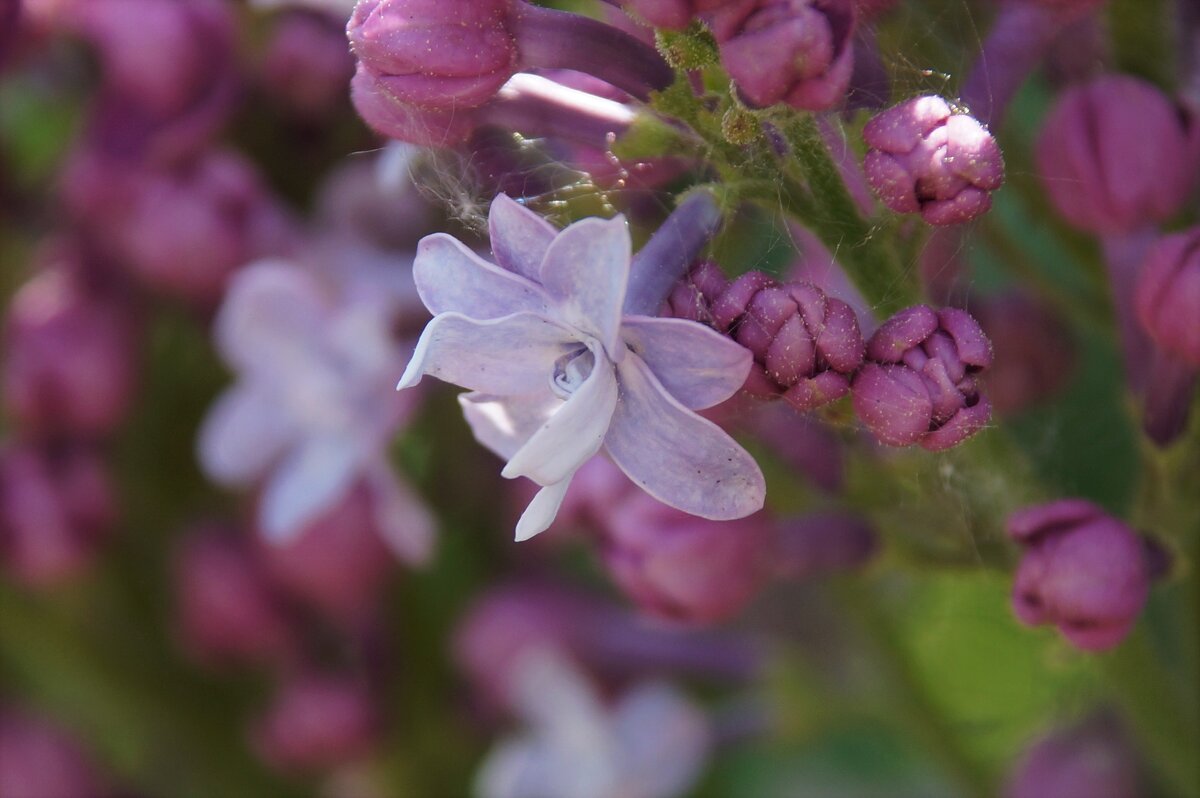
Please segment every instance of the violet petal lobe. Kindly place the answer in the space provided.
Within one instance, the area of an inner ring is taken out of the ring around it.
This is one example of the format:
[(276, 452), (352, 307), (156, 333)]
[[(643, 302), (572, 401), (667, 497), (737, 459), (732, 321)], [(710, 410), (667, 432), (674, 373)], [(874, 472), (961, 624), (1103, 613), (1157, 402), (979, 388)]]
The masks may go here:
[(571, 471), (565, 478), (558, 482), (542, 487), (536, 494), (519, 519), (515, 532), (515, 541), (521, 542), (529, 539), (547, 529), (553, 523), (569, 487), (574, 471)]
[(396, 388), (401, 389), (416, 385), (425, 374), (474, 390), (502, 394), (528, 394), (549, 379), (555, 361), (568, 351), (574, 340), (567, 329), (533, 313), (518, 313), (501, 318), (478, 321), (458, 313), (442, 313), (433, 319), (422, 332), (412, 358)]
[(667, 392), (689, 409), (698, 410), (714, 406), (735, 394), (744, 382), (753, 359), (750, 351), (712, 329), (687, 320), (636, 316), (625, 316), (622, 328), (622, 337), (631, 350), (645, 361), (646, 365), (657, 375)]
[(282, 543), (288, 541), (310, 521), (314, 520), (348, 489), (356, 476), (362, 459), (362, 443), (355, 439), (332, 435), (307, 439), (281, 462), (265, 489), (262, 498), (261, 516), (264, 535), (273, 542)]
[(610, 220), (587, 218), (571, 225), (558, 234), (547, 250), (541, 270), (541, 280), (548, 294), (559, 303), (558, 316), (565, 322), (597, 338), (604, 346), (609, 358), (618, 363), (623, 356), (624, 348), (618, 339), (631, 258), (631, 243), (624, 218), (620, 216)]
[(631, 354), (617, 367), (620, 386), (620, 396), (605, 443), (606, 448), (615, 463), (641, 488), (664, 503), (694, 515), (715, 520), (728, 520), (743, 517), (762, 508), (765, 498), (765, 481), (761, 471), (751, 456), (718, 426), (688, 410), (668, 393), (641, 358)]
[(505, 460), (511, 459), (555, 410), (562, 401), (547, 388), (530, 394), (507, 396), (500, 396), (476, 392), (461, 393), (458, 398), (465, 417), (477, 441)]
[(1025, 508), (1012, 513), (1007, 519), (1006, 528), (1009, 535), (1017, 541), (1028, 542), (1041, 535), (1081, 524), (1104, 516), (1104, 512), (1095, 504), (1084, 499), (1070, 498)]
[(535, 282), (541, 282), (540, 270), (545, 254), (558, 232), (553, 226), (540, 216), (504, 194), (499, 194), (491, 203), (488, 220), (490, 240), (496, 263), (505, 268)]
[(241, 485), (258, 478), (294, 439), (297, 433), (292, 415), (279, 411), (277, 398), (271, 390), (251, 383), (235, 385), (218, 398), (202, 423), (197, 442), (198, 458), (206, 475), (218, 482), (227, 485)]
[(441, 233), (425, 237), (419, 244), (413, 266), (413, 273), (419, 296), (431, 313), (457, 312), (478, 320), (499, 318), (523, 311), (545, 313), (548, 302), (545, 292), (533, 282), (482, 259), (455, 238)]
[(284, 368), (299, 358), (307, 359), (305, 352), (312, 348), (315, 332), (325, 326), (328, 316), (327, 308), (310, 279), (286, 262), (264, 261), (242, 270), (232, 280), (214, 324), (214, 335), (217, 348), (223, 359), (234, 368), (251, 370)]

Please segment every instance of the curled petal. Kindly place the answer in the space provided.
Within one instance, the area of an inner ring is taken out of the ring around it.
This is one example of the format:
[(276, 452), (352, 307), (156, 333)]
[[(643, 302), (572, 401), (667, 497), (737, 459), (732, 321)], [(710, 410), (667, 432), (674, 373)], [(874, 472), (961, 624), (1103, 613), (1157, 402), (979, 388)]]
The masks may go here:
[(478, 442), (506, 461), (510, 459), (564, 402), (548, 389), (529, 394), (502, 397), (476, 392), (460, 394), (458, 399), (466, 420)]
[(697, 410), (714, 406), (736, 393), (748, 375), (753, 358), (749, 350), (706, 326), (682, 319), (655, 318), (639, 316), (625, 316), (621, 331), (624, 341), (646, 364), (670, 394), (687, 408)]
[(621, 392), (605, 444), (614, 462), (637, 484), (660, 501), (690, 514), (715, 520), (727, 520), (744, 517), (762, 508), (765, 498), (765, 479), (752, 457), (718, 426), (687, 409), (668, 393), (640, 357), (630, 354), (618, 367)]
[(520, 313), (497, 319), (478, 321), (456, 313), (443, 313), (432, 320), (423, 331), (412, 358), (398, 384), (397, 389), (413, 387), (425, 374), (473, 390), (504, 395), (529, 393), (546, 384), (552, 376), (555, 360), (575, 343), (566, 329), (532, 313)]
[(619, 340), (619, 331), (631, 260), (631, 241), (624, 217), (619, 216), (610, 220), (587, 218), (573, 224), (561, 232), (549, 246), (541, 270), (542, 283), (549, 295), (558, 302), (562, 321), (600, 340), (613, 362), (620, 361), (624, 351)]
[(574, 472), (568, 477), (556, 483), (544, 487), (536, 494), (518, 521), (515, 532), (516, 543), (524, 541), (547, 529), (553, 522), (562, 503)]
[(490, 239), (494, 257), (499, 265), (532, 281), (541, 283), (540, 268), (546, 252), (559, 231), (543, 218), (504, 194), (500, 194), (492, 201), (488, 219)]
[(612, 366), (600, 353), (596, 353), (596, 363), (590, 375), (570, 397), (529, 439), (509, 461), (501, 473), (505, 477), (527, 476), (541, 485), (546, 486), (568, 479), (573, 472), (600, 449), (617, 403), (617, 382)]
[(199, 461), (205, 473), (216, 482), (226, 485), (240, 485), (253, 481), (265, 472), (298, 431), (288, 413), (280, 412), (279, 403), (272, 391), (250, 384), (240, 384), (224, 393), (210, 410), (200, 430), (197, 447)]
[(460, 313), (468, 317), (482, 320), (499, 318), (521, 312), (546, 313), (547, 297), (539, 287), (528, 279), (486, 261), (449, 235), (439, 233), (423, 238), (418, 245), (413, 272), (419, 295), (430, 312), (436, 315), (448, 312)]
[(268, 540), (277, 543), (286, 543), (306, 525), (343, 496), (357, 475), (364, 454), (361, 441), (341, 435), (310, 439), (285, 458), (274, 473), (263, 494), (259, 511), (262, 528)]
[(981, 394), (976, 404), (960, 409), (943, 425), (930, 433), (920, 442), (922, 447), (931, 451), (942, 451), (956, 446), (984, 428), (991, 419), (991, 407), (986, 397)]

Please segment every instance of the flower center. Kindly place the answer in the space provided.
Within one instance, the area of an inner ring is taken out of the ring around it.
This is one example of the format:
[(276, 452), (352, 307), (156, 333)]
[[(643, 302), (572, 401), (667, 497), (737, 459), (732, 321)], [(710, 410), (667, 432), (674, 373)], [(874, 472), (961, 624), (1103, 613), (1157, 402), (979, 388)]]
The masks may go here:
[(562, 356), (555, 361), (553, 373), (550, 382), (551, 389), (556, 395), (565, 400), (571, 396), (584, 382), (590, 375), (595, 364), (595, 357), (587, 347), (581, 347)]

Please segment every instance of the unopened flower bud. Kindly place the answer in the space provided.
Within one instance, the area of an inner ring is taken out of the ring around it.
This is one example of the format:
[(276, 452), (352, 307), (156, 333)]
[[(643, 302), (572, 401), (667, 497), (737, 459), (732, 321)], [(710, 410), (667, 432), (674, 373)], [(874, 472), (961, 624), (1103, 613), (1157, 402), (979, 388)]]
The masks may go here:
[(1110, 235), (1129, 232), (1167, 219), (1177, 212), (1197, 183), (1200, 161), (1200, 124), (1149, 83), (1125, 75), (1107, 75), (1064, 92), (1045, 119), (1035, 151), (1039, 177), (1056, 210), (1073, 226), (1093, 234)]
[(1062, 390), (1073, 374), (1076, 357), (1075, 346), (1065, 325), (1049, 308), (1024, 294), (1015, 292), (992, 297), (985, 297), (973, 304), (972, 310), (994, 347), (994, 361), (983, 380), (989, 398), (998, 414), (1007, 415), (1016, 413), (1047, 400)]
[(1166, 237), (1158, 241), (1142, 263), (1139, 273), (1135, 296), (1138, 318), (1154, 343), (1173, 356), (1196, 369), (1200, 369), (1200, 226)]
[(1131, 630), (1148, 596), (1149, 573), (1144, 545), (1134, 530), (1083, 499), (1066, 499), (1023, 509), (1011, 515), (1007, 522), (1008, 534), (1026, 548), (1014, 581), (1012, 601), (1016, 616), (1027, 625), (1055, 624), (1071, 644), (1088, 651), (1106, 650), (1118, 644)]
[(281, 687), (272, 704), (253, 726), (251, 736), (255, 749), (272, 766), (282, 771), (310, 771), (328, 768), (354, 761), (365, 756), (376, 742), (378, 725), (375, 709), (377, 702), (360, 682), (346, 675), (325, 673), (304, 673), (289, 678)]
[(679, 30), (687, 27), (694, 17), (733, 3), (737, 0), (622, 0), (621, 4), (625, 9), (653, 26)]
[(646, 612), (669, 619), (697, 623), (712, 623), (731, 618), (747, 604), (767, 577), (767, 559), (771, 530), (761, 513), (728, 523), (711, 521), (683, 513), (639, 492), (630, 496), (606, 517), (602, 545), (604, 559), (617, 584)]
[(971, 315), (951, 307), (936, 312), (924, 305), (906, 309), (884, 323), (867, 343), (867, 362), (853, 382), (853, 401), (857, 416), (883, 444), (898, 446), (920, 443), (926, 449), (937, 451), (953, 447), (981, 429), (990, 418), (991, 406), (979, 389), (977, 376), (993, 362), (991, 344)]
[(91, 759), (76, 739), (45, 718), (28, 713), (5, 708), (0, 710), (0, 794), (6, 798), (99, 798), (112, 794), (100, 778)]
[(325, 15), (305, 13), (289, 13), (280, 19), (272, 32), (261, 66), (262, 79), (268, 95), (297, 115), (308, 118), (319, 118), (344, 100), (354, 69), (353, 59), (348, 50), (344, 33), (338, 24)]
[(99, 545), (109, 534), (117, 516), (113, 489), (105, 464), (94, 451), (78, 446), (58, 446), (47, 448), (16, 444), (0, 449), (0, 562), (17, 580), (35, 587), (50, 587), (73, 578), (89, 565)]
[(997, 143), (985, 127), (970, 115), (954, 113), (942, 98), (930, 95), (911, 99), (879, 114), (867, 123), (862, 133), (869, 148), (864, 164), (864, 170), (870, 185), (886, 206), (897, 213), (918, 213), (931, 225), (949, 225), (965, 222), (984, 214), (991, 206), (990, 192), (1000, 188), (1004, 175), (1003, 157)]
[(251, 547), (232, 531), (210, 524), (192, 529), (180, 543), (175, 554), (174, 581), (181, 642), (194, 658), (203, 662), (264, 662), (281, 659), (292, 650), (292, 635), (280, 601)]
[(90, 293), (77, 274), (66, 268), (50, 267), (21, 288), (11, 302), (5, 326), (3, 380), (5, 404), (14, 421), (38, 435), (61, 433), (88, 436), (110, 434), (124, 420), (133, 398), (137, 366), (134, 333), (126, 308), (115, 299)]
[(1038, 740), (1026, 750), (1008, 781), (1004, 794), (1005, 798), (1133, 798), (1147, 794), (1139, 776), (1140, 769), (1137, 754), (1115, 719), (1106, 715), (1099, 715), (1067, 728), (1058, 729)]
[(852, 38), (855, 26), (855, 15), (852, 0), (754, 0), (731, 4), (713, 13), (712, 28), (720, 46), (721, 60), (743, 96), (750, 104), (761, 107), (782, 103), (804, 110), (824, 110), (839, 105), (848, 90), (854, 63)]

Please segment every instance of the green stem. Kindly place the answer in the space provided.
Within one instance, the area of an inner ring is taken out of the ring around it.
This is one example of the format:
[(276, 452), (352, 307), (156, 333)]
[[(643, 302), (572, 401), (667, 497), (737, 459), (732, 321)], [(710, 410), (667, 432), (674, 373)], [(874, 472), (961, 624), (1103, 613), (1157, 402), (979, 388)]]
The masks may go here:
[(922, 681), (887, 616), (865, 584), (844, 583), (837, 588), (839, 601), (854, 618), (870, 645), (873, 664), (877, 667), (893, 706), (895, 719), (906, 732), (919, 740), (963, 793), (974, 798), (991, 798), (995, 793), (992, 776), (959, 744), (963, 736), (956, 731), (935, 703), (927, 686)]

